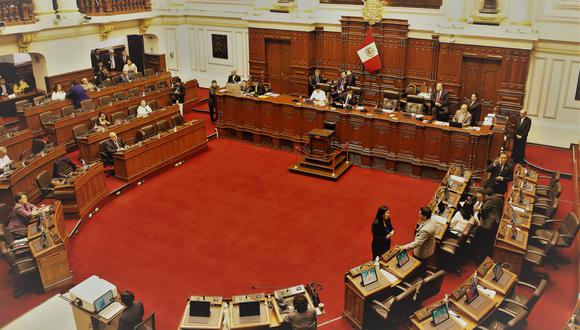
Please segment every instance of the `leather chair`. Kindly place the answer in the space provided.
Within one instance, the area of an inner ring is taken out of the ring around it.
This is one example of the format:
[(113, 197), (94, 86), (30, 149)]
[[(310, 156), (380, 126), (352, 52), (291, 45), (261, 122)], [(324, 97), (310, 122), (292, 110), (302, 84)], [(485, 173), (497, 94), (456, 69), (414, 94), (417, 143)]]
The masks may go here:
[(162, 89), (168, 87), (167, 82), (164, 80), (162, 80), (158, 82), (157, 85), (159, 89)]
[(113, 100), (111, 96), (109, 95), (106, 95), (99, 97), (98, 102), (99, 102), (99, 106), (105, 106), (111, 104)]
[(114, 81), (111, 79), (106, 79), (108, 80), (103, 80), (100, 85), (100, 88), (104, 88), (113, 86), (114, 85)]
[(45, 97), (47, 96), (41, 95), (33, 98), (33, 105), (38, 106), (45, 103), (46, 101), (44, 100), (48, 99)]
[[(491, 314), (481, 325), (478, 325), (476, 329), (483, 330), (494, 329), (492, 330), (515, 329), (520, 329), (525, 323), (527, 319), (529, 313), (526, 311), (523, 312), (514, 317), (504, 314), (500, 309)], [(504, 318), (501, 314), (505, 315)]]
[(137, 72), (133, 74), (132, 77), (133, 80), (142, 79), (144, 76), (142, 72)]
[(73, 135), (75, 139), (76, 139), (87, 134), (88, 132), (88, 128), (87, 130), (86, 124), (79, 124), (81, 125), (74, 126), (73, 129)]
[(158, 110), (157, 101), (158, 100), (152, 100), (148, 102), (149, 107), (154, 111)]
[(32, 142), (31, 152), (34, 156), (35, 155), (43, 151), (45, 148), (47, 144), (47, 142), (43, 140), (39, 139), (33, 139)]
[(0, 136), (3, 136), (8, 134), (8, 128), (7, 130), (6, 126), (2, 125), (0, 125)]
[(423, 98), (419, 96), (413, 95), (408, 95), (406, 99), (405, 112), (417, 114), (423, 114), (424, 112), (425, 102)]
[(561, 175), (562, 174), (558, 171), (554, 171), (556, 172), (553, 172), (551, 177), (547, 177), (543, 176), (540, 178), (549, 178), (550, 182), (546, 185), (539, 185), (539, 183), (536, 187), (536, 195), (540, 197), (547, 197), (549, 193), (551, 193), (552, 189), (554, 189), (556, 183), (560, 181)]
[(144, 72), (144, 76), (150, 76), (154, 74), (155, 73), (154, 69), (150, 68), (145, 68), (143, 72)]
[(444, 260), (448, 260), (453, 266), (453, 270), (456, 274), (458, 276), (462, 275), (462, 271), (458, 264), (457, 260), (457, 256), (461, 248), (465, 247), (466, 243), (469, 238), (471, 233), (474, 228), (474, 224), (468, 223), (465, 228), (462, 232), (455, 232), (451, 231), (452, 235), (447, 236), (443, 238), (439, 246), (439, 251), (444, 255), (449, 256), (449, 258), (441, 258)]
[[(499, 307), (505, 313), (514, 317), (523, 312), (531, 313), (535, 305), (543, 294), (548, 284), (548, 280), (544, 278), (540, 280), (537, 286), (521, 281), (517, 281), (514, 288), (511, 292), (509, 296), (507, 296)], [(532, 294), (529, 297), (521, 292), (520, 288), (528, 288), (526, 291), (533, 290)]]
[(573, 243), (580, 226), (579, 220), (575, 213), (569, 212), (563, 220), (550, 220), (550, 222), (556, 222), (560, 223), (558, 230), (540, 229), (535, 230), (533, 238), (537, 239), (544, 245), (553, 240), (553, 237), (557, 236), (558, 238), (555, 243), (555, 246), (559, 248), (566, 248), (570, 247)]
[(416, 288), (416, 292), (414, 297), (414, 301), (419, 305), (424, 301), (438, 294), (441, 288), (445, 274), (445, 270), (440, 270), (434, 273), (429, 271), (428, 270), (426, 278), (419, 277), (414, 281), (410, 283), (408, 282), (401, 282), (400, 286), (396, 287), (400, 289), (405, 288), (405, 290), (413, 286), (417, 287)]
[(22, 100), (15, 102), (15, 106), (17, 111), (22, 110), (26, 108), (31, 106), (32, 104), (33, 103), (28, 100)]
[(399, 102), (400, 94), (398, 91), (390, 90), (384, 90), (382, 93), (383, 98), (380, 107), (381, 109), (392, 110), (397, 110), (399, 107)]
[(128, 109), (129, 116), (136, 117), (137, 115), (137, 110), (139, 106), (137, 105), (131, 105), (133, 106), (129, 106)]
[(113, 166), (113, 162), (108, 160), (107, 153), (106, 155), (105, 148), (105, 143), (106, 143), (108, 139), (104, 140), (99, 142), (99, 154), (103, 163), (103, 164), (105, 167), (109, 167), (109, 169), (105, 169), (105, 173), (108, 175), (111, 174), (112, 170), (111, 171), (110, 167)]
[(149, 316), (136, 326), (135, 326), (134, 330), (154, 330), (156, 329), (155, 324), (155, 314), (153, 311)]
[(172, 116), (171, 119), (172, 122), (174, 127), (177, 126), (181, 125), (185, 122), (184, 121), (183, 117), (179, 114), (176, 114)]
[(541, 201), (539, 202), (552, 200), (555, 198), (559, 198), (563, 190), (562, 185), (560, 181), (556, 181), (553, 185), (551, 185), (549, 191), (548, 189), (544, 190), (539, 193), (537, 191), (536, 196), (536, 201)]
[(88, 99), (81, 101), (80, 106), (81, 104), (81, 109), (82, 109), (87, 111), (92, 110), (96, 108), (96, 106), (93, 100), (91, 99)]
[(121, 91), (122, 92), (118, 92), (114, 93), (114, 96), (117, 101), (118, 99), (118, 101), (127, 99), (127, 94), (125, 92)]
[(264, 83), (264, 86), (266, 93), (271, 92), (272, 92), (272, 88), (271, 83)]
[(8, 205), (5, 203), (0, 203), (0, 224), (4, 224), (7, 226), (11, 218), (11, 216), (12, 208)]
[(416, 85), (412, 84), (409, 84), (405, 89), (404, 94), (405, 94), (404, 98), (403, 96), (399, 99), (401, 103), (406, 103), (409, 95), (417, 95), (417, 89)]
[(38, 186), (41, 191), (41, 196), (44, 198), (54, 198), (53, 194), (54, 190), (51, 186), (51, 176), (46, 170), (42, 170), (35, 178), (35, 181), (37, 186)]
[(142, 94), (141, 90), (137, 87), (133, 88), (132, 87), (129, 91), (129, 95), (132, 97), (137, 97), (141, 95)]
[[(537, 240), (542, 241), (543, 245), (538, 247), (534, 245), (529, 244), (527, 249), (524, 255), (524, 260), (531, 265), (539, 266), (539, 267), (543, 266), (548, 257), (550, 253), (557, 243), (559, 239), (559, 233), (555, 232), (550, 239), (546, 239), (535, 237)], [(552, 265), (557, 268), (555, 264)]]
[(90, 119), (90, 127), (91, 129), (95, 127), (96, 126), (98, 126), (98, 118), (99, 117), (95, 116), (91, 118)]
[(157, 88), (155, 84), (150, 84), (146, 85), (144, 89), (145, 93), (147, 93), (155, 91)]
[[(2, 233), (1, 238), (1, 242), (5, 244), (5, 248), (9, 250), (14, 253), (16, 257), (26, 256), (27, 255), (31, 255), (31, 251), (29, 246), (27, 242), (17, 242), (14, 236), (15, 234), (21, 237), (26, 237), (27, 232), (12, 232), (7, 228), (8, 224), (0, 224), (1, 231)], [(8, 218), (10, 218), (14, 215), (12, 215)]]
[(555, 222), (553, 219), (557, 211), (559, 204), (559, 198), (555, 198), (550, 204), (546, 203), (547, 201), (542, 202), (534, 204), (534, 209), (532, 214), (531, 221), (532, 226), (537, 227), (543, 227), (550, 223)]
[(117, 111), (119, 112), (112, 113), (111, 116), (111, 122), (114, 126), (117, 121), (117, 120), (122, 121), (123, 121), (126, 119), (126, 115), (121, 111)]
[(14, 297), (17, 298), (23, 294), (26, 287), (32, 287), (26, 283), (27, 278), (28, 279), (34, 280), (35, 284), (34, 286), (37, 288), (37, 292), (42, 292), (42, 288), (40, 282), (39, 272), (36, 263), (32, 257), (17, 258), (14, 253), (8, 250), (4, 256), (6, 261), (10, 267), (11, 273), (15, 278), (14, 289)]
[(46, 124), (55, 120), (59, 118), (59, 117), (52, 112), (51, 111), (47, 111), (40, 114), (39, 119), (40, 117), (41, 126), (44, 128), (46, 128)]
[(62, 108), (61, 109), (61, 113), (62, 117), (68, 117), (72, 115), (75, 111), (75, 109), (74, 105), (69, 105)]
[(152, 125), (148, 125), (144, 126), (137, 131), (137, 135), (136, 140), (138, 141), (142, 141), (156, 134), (155, 127)]
[(166, 119), (162, 119), (164, 120), (161, 120), (156, 123), (156, 127), (158, 132), (165, 132), (172, 128), (172, 126), (170, 122)]
[(382, 323), (385, 323), (387, 327), (398, 323), (407, 318), (418, 306), (414, 299), (417, 289), (416, 285), (406, 289), (396, 296), (390, 297), (384, 301), (374, 300), (371, 303), (371, 307), (374, 313)]

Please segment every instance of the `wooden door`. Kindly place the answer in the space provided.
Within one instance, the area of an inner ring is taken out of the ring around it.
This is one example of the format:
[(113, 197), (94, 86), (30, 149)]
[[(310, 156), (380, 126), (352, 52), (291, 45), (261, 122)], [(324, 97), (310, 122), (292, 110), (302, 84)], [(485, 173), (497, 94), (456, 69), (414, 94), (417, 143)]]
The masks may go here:
[(499, 75), (501, 64), (500, 60), (465, 57), (463, 60), (462, 79), (461, 81), (462, 85), (460, 95), (460, 103), (463, 103), (465, 99), (469, 99), (471, 94), (475, 92), (479, 94), (482, 105), (482, 118), (488, 114), (492, 110), (496, 100), (497, 89), (499, 85)]
[(269, 39), (266, 42), (266, 50), (267, 68), (266, 83), (270, 83), (273, 91), (284, 94), (288, 92), (288, 82), (290, 75), (291, 49), (290, 41)]

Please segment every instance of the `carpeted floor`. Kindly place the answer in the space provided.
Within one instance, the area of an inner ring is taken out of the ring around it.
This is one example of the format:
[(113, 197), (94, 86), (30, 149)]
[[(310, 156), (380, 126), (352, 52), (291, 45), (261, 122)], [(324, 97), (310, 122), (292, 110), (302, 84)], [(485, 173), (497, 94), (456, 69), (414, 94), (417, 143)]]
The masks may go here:
[[(418, 208), (429, 201), (438, 183), (432, 181), (355, 167), (336, 183), (290, 173), (287, 169), (295, 159), (294, 154), (226, 139), (211, 140), (208, 150), (177, 168), (172, 168), (121, 194), (106, 205), (94, 217), (83, 224), (80, 231), (69, 243), (69, 261), (78, 282), (94, 274), (113, 282), (121, 289), (133, 290), (146, 307), (146, 312), (155, 311), (158, 329), (176, 329), (188, 295), (231, 295), (263, 291), (314, 281), (324, 286), (321, 298), (326, 306), (327, 314), (319, 319), (321, 323), (340, 316), (343, 308), (344, 292), (343, 274), (350, 268), (370, 259), (370, 223), (378, 206), (383, 203), (390, 205), (395, 231), (393, 245), (411, 241)], [(550, 287), (530, 317), (528, 329), (561, 328), (576, 302), (576, 259), (571, 248), (560, 252), (570, 263), (563, 262), (558, 272), (548, 267), (539, 270), (550, 273)], [(16, 300), (12, 298), (12, 279), (8, 277), (6, 263), (0, 263), (0, 325), (4, 324), (51, 296), (29, 293)], [(468, 263), (461, 278), (451, 274), (446, 275), (442, 293), (450, 291), (476, 268)], [(345, 320), (326, 325), (327, 329), (351, 329)], [(558, 214), (563, 215), (572, 205), (563, 204)]]

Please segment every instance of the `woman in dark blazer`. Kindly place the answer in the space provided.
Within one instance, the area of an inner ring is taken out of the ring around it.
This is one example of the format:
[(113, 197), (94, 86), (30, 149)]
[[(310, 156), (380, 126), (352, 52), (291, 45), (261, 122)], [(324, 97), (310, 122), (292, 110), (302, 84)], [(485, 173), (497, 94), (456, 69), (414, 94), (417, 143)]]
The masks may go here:
[(372, 243), (372, 251), (373, 259), (380, 256), (389, 250), (391, 243), (390, 239), (395, 233), (391, 223), (389, 207), (385, 205), (381, 205), (378, 210), (374, 220), (373, 220), (371, 228), (373, 238)]
[(471, 126), (476, 126), (480, 119), (481, 111), (481, 104), (478, 93), (473, 93), (471, 96), (470, 102), (468, 104), (468, 111), (471, 115)]

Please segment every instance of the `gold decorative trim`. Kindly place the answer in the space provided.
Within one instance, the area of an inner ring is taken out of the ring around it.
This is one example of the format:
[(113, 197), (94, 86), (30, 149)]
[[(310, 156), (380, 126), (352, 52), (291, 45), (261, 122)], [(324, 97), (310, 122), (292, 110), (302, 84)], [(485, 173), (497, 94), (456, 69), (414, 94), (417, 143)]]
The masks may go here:
[(530, 26), (532, 25), (532, 21), (530, 20), (526, 20), (524, 21), (516, 21), (510, 22), (511, 25), (522, 26)]
[(140, 34), (145, 34), (147, 31), (152, 22), (152, 20), (151, 18), (147, 18), (139, 21), (139, 30)]
[(99, 30), (100, 40), (102, 41), (106, 40), (112, 31), (114, 27), (112, 24), (100, 24), (99, 26)]
[(18, 48), (20, 53), (27, 53), (29, 50), (30, 45), (33, 40), (33, 34), (27, 33), (23, 34), (19, 34), (17, 40)]

